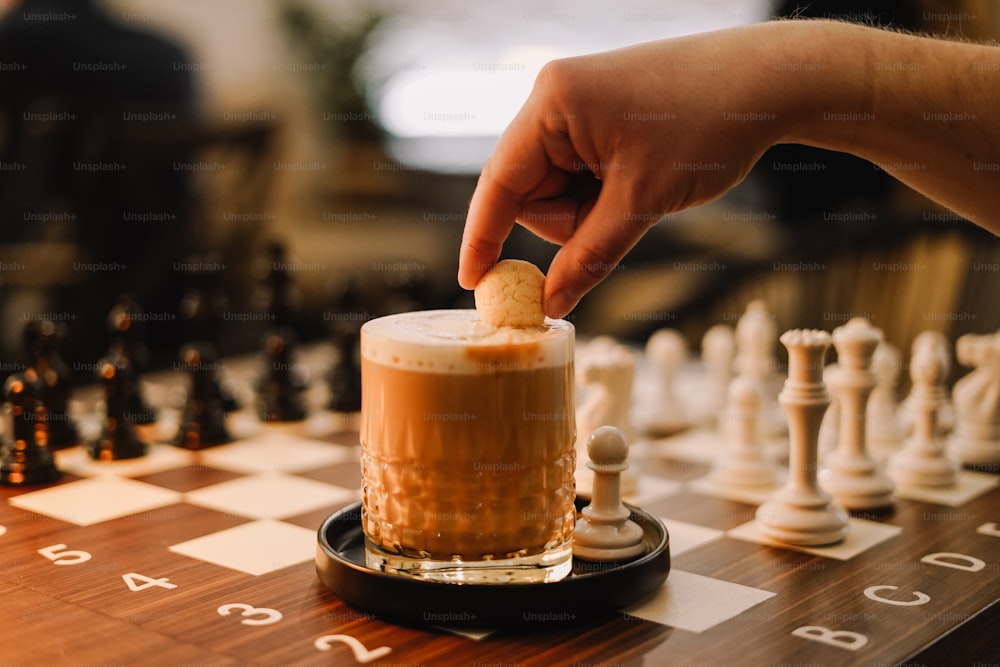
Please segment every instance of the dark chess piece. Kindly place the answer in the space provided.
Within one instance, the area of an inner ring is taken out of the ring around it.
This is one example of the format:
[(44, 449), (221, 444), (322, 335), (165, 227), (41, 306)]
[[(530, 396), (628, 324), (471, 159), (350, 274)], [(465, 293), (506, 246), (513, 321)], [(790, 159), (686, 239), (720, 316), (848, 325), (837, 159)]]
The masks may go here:
[(89, 452), (92, 458), (103, 461), (137, 458), (146, 454), (149, 446), (141, 440), (136, 429), (135, 413), (131, 412), (135, 403), (133, 395), (135, 384), (132, 374), (131, 362), (122, 354), (113, 354), (98, 361), (98, 372), (105, 389), (106, 414), (100, 436), (89, 445)]
[(210, 344), (202, 342), (185, 345), (180, 352), (180, 367), (188, 372), (191, 380), (191, 385), (181, 417), (179, 430), (175, 440), (176, 445), (192, 450), (198, 450), (228, 442), (231, 438), (226, 426), (226, 398), (219, 381), (218, 371), (220, 366), (215, 352)]
[(23, 336), (28, 362), (28, 372), (37, 376), (40, 388), (39, 400), (48, 410), (47, 423), (48, 447), (53, 450), (69, 447), (78, 443), (80, 437), (68, 411), (68, 404), (71, 388), (69, 368), (59, 353), (60, 346), (65, 337), (65, 327), (61, 324), (46, 320), (32, 320), (24, 327)]
[(47, 445), (47, 408), (38, 400), (39, 384), (21, 374), (9, 376), (5, 384), (4, 395), (9, 405), (12, 417), (12, 440), (4, 443), (0, 450), (0, 483), (14, 486), (40, 484), (54, 481), (61, 476)]
[[(187, 263), (193, 268), (188, 271), (189, 286), (182, 299), (180, 306), (180, 315), (185, 325), (184, 341), (201, 350), (210, 349), (216, 364), (221, 341), (220, 333), (223, 329), (223, 319), (220, 314), (229, 308), (228, 300), (222, 287), (219, 272), (226, 267), (215, 254), (210, 253)], [(217, 388), (223, 411), (227, 413), (240, 409), (235, 397), (218, 382), (216, 372), (212, 381)], [(186, 352), (181, 350), (182, 363)]]
[(331, 368), (327, 377), (330, 394), (328, 409), (338, 412), (352, 413), (360, 411), (361, 407), (360, 336), (359, 332), (355, 335), (347, 335), (335, 340), (337, 359)]
[(144, 400), (140, 384), (140, 376), (147, 363), (149, 354), (145, 342), (143, 328), (143, 310), (129, 295), (123, 295), (112, 308), (107, 318), (112, 341), (108, 357), (122, 356), (128, 363), (129, 370), (128, 377), (122, 379), (132, 384), (127, 391), (130, 403), (127, 411), (133, 423), (143, 425), (156, 422), (156, 412)]
[(370, 317), (363, 307), (363, 300), (355, 280), (348, 278), (337, 282), (330, 317), (330, 334), (336, 354), (336, 358), (327, 376), (327, 381), (330, 394), (328, 409), (338, 412), (358, 412), (361, 407), (360, 334), (361, 325)]
[(270, 331), (264, 338), (264, 355), (265, 365), (257, 386), (257, 406), (258, 418), (265, 422), (301, 421), (305, 418), (306, 412), (303, 400), (304, 383), (300, 377), (294, 362), (294, 335), (288, 327)]
[(191, 259), (185, 263), (189, 268), (187, 272), (187, 287), (180, 303), (180, 316), (184, 324), (183, 340), (193, 342), (208, 342), (217, 350), (222, 350), (220, 336), (223, 327), (221, 313), (229, 309), (228, 299), (221, 285), (220, 271), (225, 269), (225, 264), (212, 252)]
[(271, 242), (266, 248), (263, 258), (258, 260), (257, 271), (259, 282), (256, 298), (260, 308), (267, 316), (270, 329), (278, 329), (294, 326), (295, 314), (298, 310), (300, 296), (296, 289), (291, 275), (292, 265), (287, 256), (286, 246), (279, 242)]
[(394, 267), (392, 271), (383, 271), (383, 281), (386, 294), (382, 302), (381, 311), (387, 314), (401, 313), (427, 309), (432, 301), (429, 285), (426, 265), (422, 263), (413, 261), (384, 262)]

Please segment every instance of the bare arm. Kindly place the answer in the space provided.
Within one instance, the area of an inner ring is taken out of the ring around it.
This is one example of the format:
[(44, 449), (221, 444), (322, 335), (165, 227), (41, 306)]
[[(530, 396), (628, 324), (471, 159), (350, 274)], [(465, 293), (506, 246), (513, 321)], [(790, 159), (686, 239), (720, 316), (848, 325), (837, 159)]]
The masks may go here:
[(663, 215), (715, 199), (741, 181), (767, 148), (778, 143), (799, 143), (853, 153), (877, 163), (906, 184), (1000, 235), (1000, 113), (1000, 48), (939, 41), (830, 21), (774, 22), (668, 40), (551, 63), (540, 74), (532, 94), (503, 136), (483, 172), (471, 202), (460, 257), (459, 282), (470, 290), (496, 258), (515, 221), (561, 247), (549, 268), (545, 291), (547, 314), (557, 318), (569, 312), (584, 294), (607, 275), (630, 248)]

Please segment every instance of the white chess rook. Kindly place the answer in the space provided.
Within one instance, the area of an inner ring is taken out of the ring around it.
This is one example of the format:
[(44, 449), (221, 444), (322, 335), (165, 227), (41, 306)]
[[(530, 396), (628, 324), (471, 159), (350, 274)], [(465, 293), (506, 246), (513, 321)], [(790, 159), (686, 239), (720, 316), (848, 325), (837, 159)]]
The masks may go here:
[(944, 443), (940, 435), (938, 421), (941, 407), (946, 401), (947, 392), (944, 385), (949, 360), (934, 347), (926, 346), (916, 347), (909, 367), (913, 386), (910, 395), (913, 421), (913, 432), (905, 441), (902, 450), (889, 459), (888, 473), (898, 485), (916, 487), (946, 487), (955, 485), (957, 477), (957, 464), (946, 455)]
[(821, 330), (788, 330), (779, 338), (789, 353), (788, 376), (778, 400), (787, 412), (790, 442), (788, 482), (773, 497), (759, 507), (756, 514), (758, 528), (763, 536), (774, 541), (800, 546), (816, 546), (837, 543), (846, 536), (849, 526), (847, 512), (838, 505), (819, 487), (817, 476), (818, 450), (818, 433), (824, 413), (831, 400), (822, 379), (824, 357), (831, 341), (829, 334)]
[(844, 325), (834, 330), (832, 340), (839, 356), (835, 384), (839, 409), (839, 423), (837, 449), (825, 458), (825, 467), (820, 473), (820, 483), (836, 502), (850, 510), (863, 510), (883, 508), (892, 505), (894, 485), (868, 454), (866, 448), (866, 408), (868, 400), (878, 381), (871, 367), (872, 358), (883, 333), (863, 318), (853, 318)]
[(644, 534), (642, 528), (630, 519), (630, 511), (621, 503), (620, 475), (627, 467), (628, 444), (619, 429), (608, 425), (595, 430), (588, 440), (588, 452), (590, 460), (587, 465), (594, 473), (591, 503), (582, 510), (582, 515), (575, 527), (573, 542), (573, 557), (591, 561), (621, 561), (635, 558), (645, 553)]

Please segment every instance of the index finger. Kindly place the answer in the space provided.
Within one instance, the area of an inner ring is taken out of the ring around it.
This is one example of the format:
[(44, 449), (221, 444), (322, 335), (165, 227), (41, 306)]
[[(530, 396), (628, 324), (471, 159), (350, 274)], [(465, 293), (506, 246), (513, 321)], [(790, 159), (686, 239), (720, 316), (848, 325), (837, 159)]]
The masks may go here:
[(502, 134), (493, 154), (484, 167), (470, 202), (459, 258), (459, 284), (466, 289), (473, 289), (484, 273), (496, 262), (528, 195), (545, 181), (546, 176), (554, 166), (544, 146), (544, 129), (523, 108), (518, 117)]

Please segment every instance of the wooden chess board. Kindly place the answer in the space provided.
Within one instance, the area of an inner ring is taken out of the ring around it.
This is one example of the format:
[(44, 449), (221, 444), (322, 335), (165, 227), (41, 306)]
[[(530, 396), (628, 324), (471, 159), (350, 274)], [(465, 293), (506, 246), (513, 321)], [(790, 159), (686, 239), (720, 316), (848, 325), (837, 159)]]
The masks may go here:
[[(964, 496), (898, 500), (892, 513), (852, 517), (851, 538), (837, 547), (798, 550), (761, 544), (753, 531), (755, 498), (738, 498), (705, 484), (713, 433), (702, 429), (636, 446), (632, 457), (638, 485), (628, 500), (663, 520), (671, 535), (672, 571), (658, 593), (599, 621), (572, 622), (576, 609), (554, 618), (529, 619), (526, 628), (466, 631), (440, 617), (402, 626), (346, 604), (319, 582), (314, 565), (317, 526), (332, 512), (360, 499), (359, 444), (351, 417), (316, 410), (306, 422), (261, 426), (246, 412), (232, 415), (237, 441), (197, 453), (157, 443), (146, 458), (94, 463), (80, 447), (56, 452), (62, 479), (44, 487), (0, 487), (0, 580), (4, 588), (0, 665), (142, 664), (283, 665), (721, 665), (754, 664), (864, 665), (915, 664), (985, 665), (1000, 659), (1000, 492), (997, 475), (976, 474)], [(168, 375), (148, 385), (149, 395), (170, 404), (174, 380)], [(145, 434), (150, 441), (166, 441), (172, 434), (169, 412)], [(90, 397), (74, 404), (92, 419), (98, 410)], [(457, 620), (476, 610), (455, 609)]]

